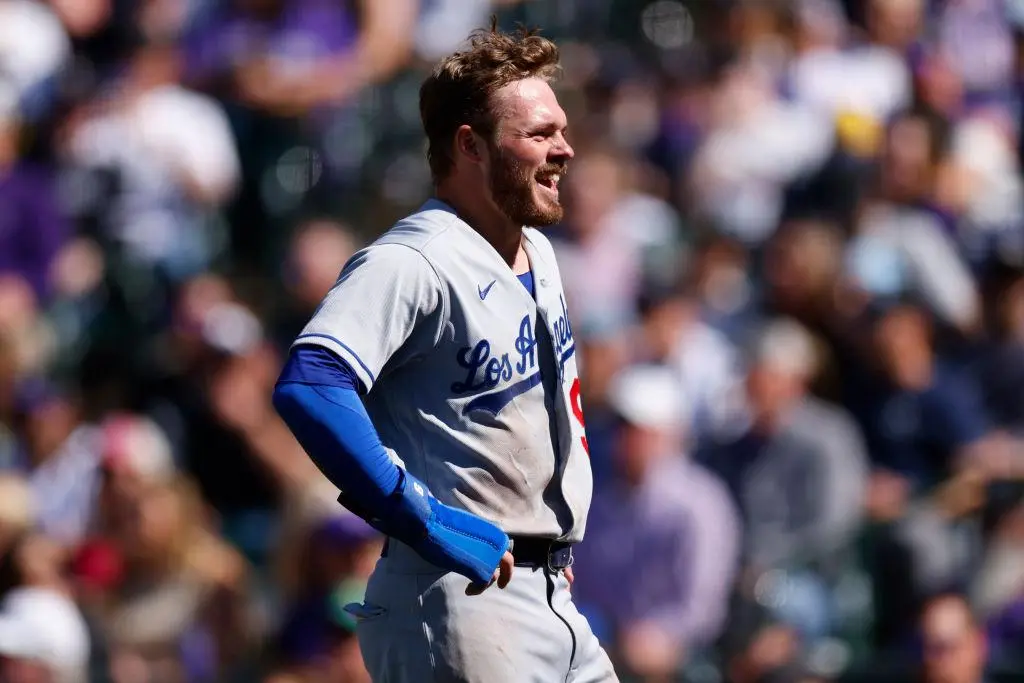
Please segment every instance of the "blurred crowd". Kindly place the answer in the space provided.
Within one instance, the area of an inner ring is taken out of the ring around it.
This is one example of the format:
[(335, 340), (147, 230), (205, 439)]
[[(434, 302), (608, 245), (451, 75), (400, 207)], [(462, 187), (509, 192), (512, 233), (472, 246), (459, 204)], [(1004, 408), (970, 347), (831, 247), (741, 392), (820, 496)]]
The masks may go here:
[(505, 28), (520, 20), (560, 42), (564, 71), (557, 88), (578, 154), (563, 185), (567, 220), (548, 232), (558, 252), (578, 342), (595, 491), (587, 537), (577, 550), (573, 592), (628, 682), (817, 683), (848, 680), (971, 683), (1024, 679), (1024, 485), (1024, 3), (1017, 0), (0, 0), (0, 682), (238, 683), (367, 683), (345, 603), (359, 601), (382, 539), (346, 511), (271, 408), (270, 393), (290, 344), (351, 255), (430, 194), (416, 95), (425, 70), (496, 12)]

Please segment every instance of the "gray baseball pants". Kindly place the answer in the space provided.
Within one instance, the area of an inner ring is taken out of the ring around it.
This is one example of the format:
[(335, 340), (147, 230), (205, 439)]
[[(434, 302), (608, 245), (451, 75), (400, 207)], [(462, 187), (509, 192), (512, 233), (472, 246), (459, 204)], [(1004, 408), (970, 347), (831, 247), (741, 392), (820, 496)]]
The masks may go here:
[(358, 617), (357, 634), (364, 661), (374, 683), (618, 683), (612, 664), (586, 621), (573, 604), (565, 574), (543, 568), (515, 567), (511, 581), (504, 590), (493, 585), (480, 595), (468, 596), (464, 593), (469, 581), (458, 574), (446, 572), (420, 558), (412, 549), (391, 539), (386, 556), (380, 559), (368, 584), (364, 603), (347, 608)]

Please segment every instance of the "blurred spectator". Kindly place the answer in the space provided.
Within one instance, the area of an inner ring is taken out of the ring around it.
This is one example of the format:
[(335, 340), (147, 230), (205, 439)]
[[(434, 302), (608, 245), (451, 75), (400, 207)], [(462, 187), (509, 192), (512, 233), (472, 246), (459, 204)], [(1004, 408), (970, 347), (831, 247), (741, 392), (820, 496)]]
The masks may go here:
[(987, 624), (990, 637), (990, 651), (994, 662), (1011, 665), (1020, 663), (1019, 643), (1024, 636), (1022, 612), (1024, 605), (1024, 565), (1021, 561), (1024, 556), (1024, 507), (1018, 499), (995, 514), (986, 549), (977, 571), (969, 585), (972, 608), (977, 616)]
[(985, 407), (995, 424), (1019, 437), (1024, 435), (1024, 394), (1019, 393), (1024, 391), (1024, 278), (1014, 274), (994, 288), (991, 306), (991, 339), (978, 360), (978, 380), (983, 393)]
[(126, 3), (115, 0), (47, 0), (47, 4), (59, 18), (72, 43), (75, 66), (75, 87), (83, 90), (92, 89), (114, 75), (130, 51), (130, 46), (135, 36), (133, 17), (137, 3)]
[(730, 614), (730, 628), (723, 640), (723, 671), (729, 683), (760, 683), (800, 665), (800, 651), (798, 634), (788, 627), (772, 620), (765, 609), (755, 603), (745, 603), (736, 601)]
[(724, 70), (714, 95), (712, 127), (693, 161), (690, 195), (700, 211), (723, 232), (749, 245), (758, 245), (771, 235), (782, 215), (786, 185), (821, 168), (831, 154), (834, 143), (834, 132), (829, 120), (818, 112), (797, 102), (787, 102), (778, 97), (765, 76), (749, 64), (736, 64)]
[[(248, 310), (238, 304), (214, 308), (204, 322), (204, 339), (213, 358), (204, 375), (206, 398), (220, 427), (239, 437), (256, 461), (270, 477), (273, 485), (281, 490), (305, 485), (311, 478), (320, 476), (318, 470), (310, 463), (270, 405), (270, 393), (280, 362), (275, 350), (265, 337), (262, 325)], [(237, 481), (223, 480), (224, 494), (234, 488)], [(190, 464), (197, 471), (206, 466), (196, 459)], [(218, 499), (210, 489), (211, 499)], [(223, 471), (224, 475), (231, 478), (231, 473)]]
[(32, 0), (3, 0), (0, 5), (0, 93), (0, 119), (12, 114), (34, 121), (43, 117), (53, 105), (61, 70), (67, 66), (71, 55), (70, 42), (57, 16), (43, 3)]
[(74, 603), (69, 597), (51, 589), (41, 588), (18, 588), (6, 594), (0, 603), (0, 679), (13, 683), (86, 683), (88, 679), (88, 667), (90, 644), (86, 625)]
[(776, 313), (797, 319), (801, 324), (826, 333), (836, 333), (840, 331), (831, 329), (841, 281), (843, 246), (842, 237), (838, 226), (828, 222), (811, 220), (791, 220), (781, 225), (769, 244), (765, 254), (765, 281), (768, 303)]
[(922, 208), (933, 203), (939, 164), (943, 157), (948, 133), (943, 120), (923, 115), (906, 115), (899, 118), (890, 126), (882, 169), (880, 196), (866, 203), (862, 210), (856, 235), (850, 247), (849, 274), (860, 288), (877, 297), (917, 296), (945, 323), (965, 333), (974, 331), (979, 317), (979, 302), (976, 286), (951, 234), (937, 215)]
[(926, 490), (961, 468), (973, 464), (984, 466), (998, 461), (1004, 448), (990, 436), (990, 425), (975, 382), (938, 357), (934, 346), (932, 325), (926, 312), (912, 304), (888, 306), (880, 304), (875, 314), (873, 351), (878, 378), (869, 389), (854, 402), (853, 409), (865, 431), (874, 465), (888, 469), (908, 479), (914, 491)]
[(288, 493), (322, 477), (276, 414), (270, 402), (271, 390), (281, 362), (261, 323), (249, 308), (235, 301), (233, 291), (217, 278), (198, 278), (182, 289), (168, 354), (146, 388), (138, 392), (141, 405), (164, 416), (184, 455), (182, 467), (196, 479), (204, 498), (219, 512), (224, 532), (256, 561), (263, 562), (275, 539), (274, 511)]
[(28, 482), (21, 476), (14, 474), (0, 475), (0, 554), (5, 553), (17, 539), (34, 527), (36, 522), (36, 505), (33, 492)]
[(415, 52), (417, 57), (431, 64), (457, 49), (464, 37), (477, 28), (485, 26), (494, 6), (517, 4), (523, 0), (428, 0), (420, 3), (420, 14), (415, 34)]
[[(562, 233), (554, 235), (553, 244), (562, 269), (568, 307), (580, 325), (590, 324), (599, 318), (630, 319), (635, 300), (646, 274), (655, 277), (663, 273), (648, 273), (663, 261), (675, 266), (672, 255), (678, 248), (678, 218), (670, 207), (636, 187), (637, 170), (633, 161), (620, 152), (596, 149), (575, 159), (572, 172), (567, 176), (566, 194), (572, 207)], [(597, 271), (602, 274), (600, 278), (589, 277), (588, 273)]]
[(867, 30), (867, 41), (872, 44), (892, 50), (898, 57), (907, 58), (912, 48), (919, 44), (920, 35), (926, 16), (926, 3), (922, 0), (867, 0), (865, 23)]
[(974, 110), (992, 106), (1009, 108), (1015, 103), (1012, 88), (1014, 77), (1014, 49), (1013, 38), (1003, 5), (996, 0), (982, 0), (975, 2), (948, 2), (939, 7), (935, 20), (938, 26), (938, 37), (934, 48), (957, 72), (962, 82), (968, 107)]
[(70, 233), (70, 227), (59, 205), (52, 168), (22, 159), (22, 132), (17, 113), (0, 102), (0, 273), (11, 273), (21, 276), (31, 285), (36, 297), (44, 302), (51, 293), (51, 266), (59, 250)]
[[(239, 161), (229, 121), (216, 101), (180, 86), (182, 54), (174, 43), (153, 42), (140, 45), (134, 52), (128, 66), (106, 95), (71, 118), (63, 152), (80, 173), (111, 176), (116, 188), (112, 196), (75, 198), (78, 203), (102, 201), (100, 238), (111, 247), (122, 248), (131, 263), (154, 267), (164, 277), (175, 283), (210, 266), (220, 247), (212, 222), (213, 212), (231, 196), (239, 180)], [(77, 191), (88, 192), (84, 179)]]
[(742, 365), (740, 354), (727, 337), (704, 321), (700, 307), (689, 292), (655, 284), (648, 287), (637, 299), (641, 323), (633, 360), (665, 364), (677, 373), (677, 378), (687, 399), (681, 407), (686, 413), (680, 417), (687, 426), (687, 437), (697, 442), (725, 439), (743, 410), (742, 381)]
[(101, 425), (100, 444), (98, 463), (99, 483), (102, 488), (97, 491), (96, 500), (100, 513), (99, 518), (88, 520), (101, 529), (128, 524), (134, 511), (131, 503), (150, 482), (166, 480), (173, 476), (176, 468), (169, 442), (158, 426), (146, 418), (129, 414), (110, 414)]
[(286, 578), (286, 586), (293, 587), (277, 640), (278, 657), (281, 661), (279, 672), (291, 671), (311, 676), (314, 681), (352, 680), (356, 683), (369, 680), (359, 658), (354, 636), (354, 619), (344, 609), (345, 604), (362, 601), (367, 579), (381, 553), (381, 537), (361, 519), (345, 511), (335, 510), (308, 521), (290, 558), (298, 572)]
[(977, 614), (984, 624), (988, 639), (987, 644), (992, 668), (1010, 671), (1018, 671), (1022, 664), (1020, 643), (1024, 641), (1024, 586), (1021, 575), (1022, 522), (1024, 518), (1019, 502), (998, 524), (991, 545), (975, 578), (971, 598)]
[(981, 538), (974, 516), (985, 502), (983, 481), (972, 472), (966, 472), (946, 482), (926, 498), (913, 498), (906, 479), (883, 472), (874, 475), (870, 484), (868, 510), (875, 524), (870, 533), (868, 568), (873, 579), (873, 596), (876, 604), (874, 634), (877, 643), (883, 650), (900, 649), (913, 633), (914, 617), (920, 605), (931, 595), (945, 590), (966, 588), (979, 563)]
[(292, 498), (297, 507), (293, 515), (285, 517), (287, 535), (280, 547), (279, 574), (283, 598), (301, 600), (312, 593), (322, 597), (335, 588), (339, 581), (349, 578), (368, 579), (381, 553), (383, 537), (363, 520), (336, 505), (338, 492), (331, 484), (325, 484), (321, 490), (311, 491), (305, 500)]
[(363, 88), (391, 75), (407, 56), (418, 3), (414, 0), (355, 1), (336, 3), (308, 0), (298, 3), (286, 3), (279, 0), (233, 0), (224, 4), (224, 11), (198, 34), (190, 47), (190, 69), (193, 78), (205, 81), (226, 75), (233, 79), (237, 95), (250, 105), (279, 114), (305, 113), (317, 106), (343, 103)]
[(344, 265), (355, 252), (357, 248), (355, 237), (347, 226), (328, 220), (315, 220), (302, 225), (293, 235), (284, 268), (283, 278), (289, 295), (286, 308), (277, 317), (283, 322), (275, 337), (282, 352), (286, 351), (309, 319), (323, 298), (336, 282)]
[(74, 604), (72, 591), (65, 572), (66, 553), (60, 546), (45, 536), (30, 530), (16, 537), (3, 551), (0, 561), (0, 661), (3, 667), (0, 677), (6, 680), (7, 671), (12, 676), (25, 676), (25, 681), (38, 680), (29, 675), (43, 676), (42, 680), (85, 683), (90, 655), (90, 635), (78, 607)]
[(304, 681), (310, 683), (328, 683), (339, 681), (350, 683), (370, 683), (370, 678), (363, 664), (355, 635), (356, 620), (344, 609), (347, 604), (362, 602), (365, 592), (365, 580), (347, 580), (342, 582), (303, 614), (295, 616), (286, 627), (285, 648), (288, 652), (289, 662), (266, 679), (264, 683), (279, 683), (283, 681)]
[(756, 301), (755, 278), (751, 271), (754, 267), (751, 256), (743, 246), (735, 240), (713, 233), (696, 248), (693, 259), (692, 274), (694, 293), (709, 324), (725, 334), (732, 342), (742, 338), (748, 333), (749, 319), (755, 312)]
[(998, 111), (983, 111), (977, 114), (960, 118), (951, 135), (949, 154), (937, 177), (936, 204), (947, 215), (958, 216), (957, 235), (963, 246), (965, 259), (974, 265), (1005, 262), (1020, 267), (1024, 248), (1020, 240), (1020, 226), (1024, 217), (1024, 183), (1020, 176), (1020, 164), (1015, 149), (1016, 140), (1019, 136), (1008, 116)]
[(626, 669), (654, 680), (665, 680), (678, 670), (690, 653), (713, 642), (722, 628), (740, 548), (740, 521), (724, 485), (701, 467), (683, 458), (679, 452), (685, 413), (681, 389), (671, 370), (657, 366), (639, 366), (625, 370), (613, 380), (609, 393), (613, 409), (620, 422), (615, 459), (614, 478), (598, 486), (589, 519), (587, 539), (579, 551), (574, 590), (581, 604), (592, 608), (600, 623), (607, 621), (619, 645), (620, 657)]
[(808, 219), (793, 219), (782, 224), (766, 247), (763, 264), (764, 274), (764, 306), (772, 315), (788, 317), (798, 322), (823, 343), (818, 347), (817, 372), (811, 385), (815, 394), (824, 399), (839, 402), (844, 398), (843, 389), (849, 386), (848, 375), (858, 373), (863, 339), (856, 316), (868, 300), (843, 276), (844, 242), (839, 226), (829, 221)]
[[(188, 279), (179, 289), (171, 311), (169, 324), (155, 352), (157, 356), (154, 363), (158, 369), (173, 374), (191, 375), (201, 373), (209, 356), (206, 321), (217, 309), (224, 310), (225, 305), (235, 302), (235, 294), (231, 283), (222, 276), (212, 273), (205, 273)], [(245, 327), (240, 325), (239, 329), (244, 331)]]
[(984, 633), (978, 626), (965, 599), (958, 595), (941, 595), (932, 599), (925, 605), (920, 618), (921, 642), (923, 652), (921, 680), (925, 683), (984, 683), (985, 671), (988, 652)]
[(98, 538), (84, 547), (91, 548), (109, 538), (120, 567), (115, 573), (100, 574), (104, 566), (81, 556), (79, 581), (98, 590), (90, 605), (109, 653), (112, 675), (115, 681), (151, 680), (215, 680), (236, 666), (252, 635), (243, 618), (242, 602), (246, 568), (241, 557), (207, 529), (200, 499), (190, 482), (178, 476), (168, 462), (154, 462), (154, 453), (131, 464), (116, 459), (108, 461), (100, 511), (103, 521)]
[(23, 440), (20, 467), (28, 477), (37, 506), (40, 527), (53, 538), (73, 546), (82, 538), (89, 524), (99, 481), (99, 464), (102, 446), (102, 436), (95, 426), (84, 420), (80, 401), (52, 383), (40, 380), (25, 383), (19, 393), (18, 409)]
[(30, 588), (43, 589), (63, 594), (70, 595), (71, 589), (65, 572), (67, 555), (66, 550), (45, 535), (32, 529), (17, 537), (9, 544), (0, 560), (0, 594), (6, 595), (21, 588)]
[(880, 132), (890, 117), (910, 104), (912, 97), (911, 73), (903, 58), (908, 35), (914, 38), (922, 7), (921, 0), (867, 0), (869, 33), (864, 41), (850, 41), (852, 32), (838, 2), (834, 0), (806, 0), (795, 4), (796, 25), (795, 38), (797, 49), (788, 74), (791, 90), (796, 98), (822, 112), (834, 121), (845, 149), (856, 156), (871, 155), (877, 148)]
[(9, 356), (8, 382), (12, 382), (10, 389), (14, 389), (23, 382), (43, 374), (55, 360), (54, 355), (57, 349), (53, 328), (43, 314), (40, 304), (28, 282), (17, 275), (0, 275), (0, 336)]
[(825, 585), (836, 578), (858, 530), (866, 482), (868, 460), (861, 435), (850, 417), (838, 408), (807, 395), (807, 384), (815, 371), (815, 349), (811, 338), (799, 324), (781, 319), (765, 326), (753, 344), (747, 381), (749, 428), (737, 438), (709, 449), (702, 460), (728, 483), (745, 518), (745, 560), (754, 576), (767, 572), (786, 579), (773, 588), (789, 596), (779, 600), (780, 618), (790, 621), (807, 638), (826, 636), (835, 626), (836, 614)]

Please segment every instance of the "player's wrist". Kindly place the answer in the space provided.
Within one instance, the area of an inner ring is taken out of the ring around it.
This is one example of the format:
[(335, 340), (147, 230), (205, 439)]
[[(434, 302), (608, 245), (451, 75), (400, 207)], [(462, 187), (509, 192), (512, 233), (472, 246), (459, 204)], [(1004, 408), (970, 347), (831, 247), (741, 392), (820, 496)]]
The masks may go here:
[(509, 543), (507, 535), (495, 524), (471, 513), (444, 505), (435, 499), (425, 484), (402, 469), (399, 483), (389, 500), (390, 509), (379, 527), (386, 534), (408, 545), (425, 559), (444, 569), (457, 572), (476, 582), (486, 582), (498, 564)]
[(427, 536), (433, 515), (433, 511), (430, 500), (432, 496), (427, 486), (404, 470), (400, 470), (399, 480), (394, 491), (389, 498), (390, 509), (387, 515), (388, 534), (411, 545)]

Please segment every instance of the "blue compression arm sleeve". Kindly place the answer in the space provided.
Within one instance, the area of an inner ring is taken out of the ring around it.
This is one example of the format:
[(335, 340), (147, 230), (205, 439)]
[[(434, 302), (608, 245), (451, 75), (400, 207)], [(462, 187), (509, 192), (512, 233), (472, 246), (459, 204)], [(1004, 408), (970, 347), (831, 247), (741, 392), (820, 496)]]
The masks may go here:
[(326, 477), (356, 503), (370, 510), (377, 508), (396, 490), (400, 476), (399, 469), (385, 450), (357, 392), (359, 382), (353, 370), (339, 358), (325, 349), (314, 347), (299, 347), (291, 354), (280, 376), (273, 398), (275, 407), (309, 455)]
[(353, 370), (339, 358), (325, 349), (314, 347), (298, 347), (291, 354), (274, 391), (274, 406), (300, 443), (328, 479), (343, 492), (341, 501), (379, 530), (408, 544), (428, 561), (466, 576), (479, 583), (487, 583), (509, 544), (507, 535), (491, 522), (437, 502), (424, 484), (393, 463), (378, 436), (357, 392), (358, 380)]

